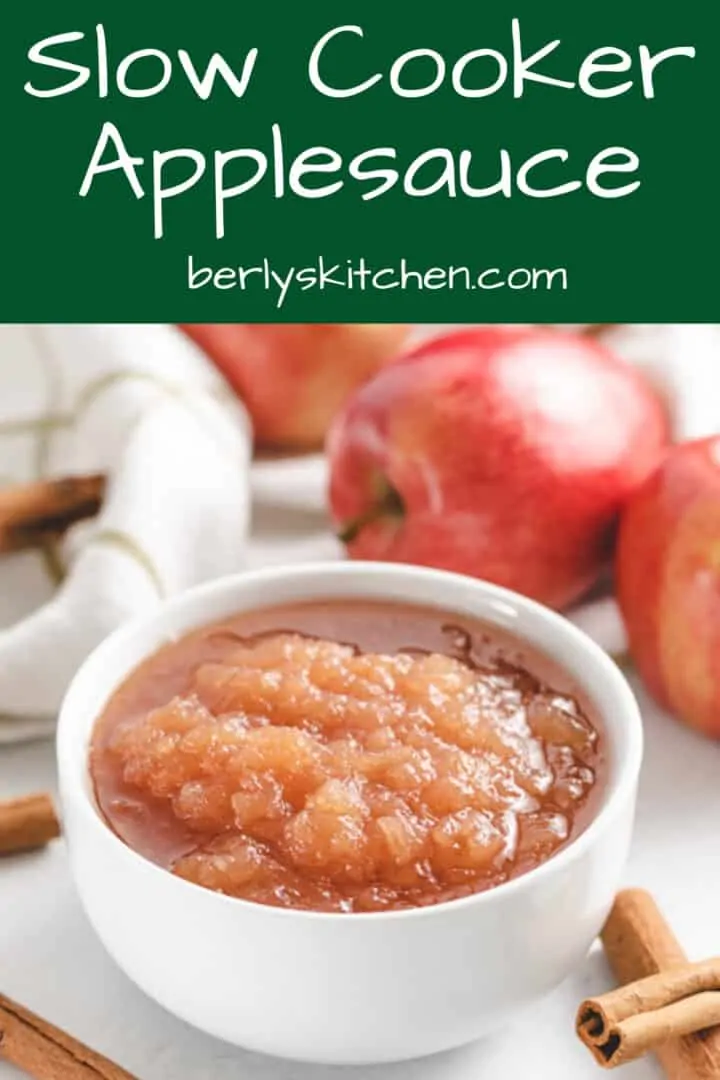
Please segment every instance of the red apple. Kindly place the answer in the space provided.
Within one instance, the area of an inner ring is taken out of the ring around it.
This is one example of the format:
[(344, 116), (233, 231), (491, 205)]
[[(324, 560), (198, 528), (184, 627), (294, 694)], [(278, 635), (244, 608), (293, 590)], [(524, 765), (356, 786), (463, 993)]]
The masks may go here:
[(321, 446), (334, 415), (353, 390), (395, 356), (406, 335), (407, 327), (391, 324), (183, 324), (182, 329), (201, 346), (220, 369), (245, 403), (254, 421), (256, 441), (261, 446), (294, 449), (311, 449)]
[(631, 653), (647, 686), (661, 703), (684, 721), (707, 734), (720, 738), (720, 438), (714, 437), (673, 447), (628, 505), (622, 519), (617, 552), (617, 582), (618, 598), (628, 634)]
[(331, 509), (351, 557), (415, 563), (454, 570), (505, 585), (557, 608), (568, 606), (595, 582), (610, 557), (618, 514), (628, 497), (653, 469), (667, 440), (667, 421), (659, 402), (638, 373), (592, 340), (560, 330), (487, 327), (450, 333), (430, 340), (380, 372), (354, 395), (330, 432)]

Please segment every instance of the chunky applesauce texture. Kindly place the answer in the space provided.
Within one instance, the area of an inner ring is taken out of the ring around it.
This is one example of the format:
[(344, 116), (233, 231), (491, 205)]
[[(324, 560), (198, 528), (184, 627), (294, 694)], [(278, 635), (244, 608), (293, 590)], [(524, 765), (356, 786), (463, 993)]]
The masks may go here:
[(375, 912), (437, 904), (486, 890), (537, 866), (556, 852), (575, 832), (597, 778), (599, 734), (572, 696), (549, 688), (524, 669), (503, 661), (490, 665), (473, 663), (468, 632), (448, 627), (458, 655), (414, 649), (379, 653), (297, 632), (271, 632), (244, 639), (229, 630), (209, 660), (201, 656), (179, 692), (147, 711), (119, 712), (94, 746), (93, 767), (99, 800), (109, 822), (129, 843), (187, 880), (234, 897), (281, 907), (331, 912)]

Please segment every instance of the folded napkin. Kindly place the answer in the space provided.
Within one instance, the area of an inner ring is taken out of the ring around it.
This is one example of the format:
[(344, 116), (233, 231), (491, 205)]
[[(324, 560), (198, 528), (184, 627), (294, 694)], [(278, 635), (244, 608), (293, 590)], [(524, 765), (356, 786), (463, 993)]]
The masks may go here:
[(29, 737), (49, 730), (68, 681), (87, 654), (117, 625), (156, 604), (161, 598), (243, 566), (249, 515), (248, 472), (251, 449), (250, 426), (246, 413), (209, 362), (179, 331), (168, 326), (10, 326), (0, 328), (0, 484), (75, 474), (106, 473), (110, 482), (99, 518), (76, 528), (52, 550), (14, 555), (0, 559), (0, 664), (0, 741)]

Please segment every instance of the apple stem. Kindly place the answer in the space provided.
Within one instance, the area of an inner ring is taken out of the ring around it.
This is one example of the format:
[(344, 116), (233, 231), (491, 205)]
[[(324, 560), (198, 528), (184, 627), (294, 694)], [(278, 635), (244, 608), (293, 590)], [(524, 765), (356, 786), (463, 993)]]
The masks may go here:
[(589, 324), (583, 327), (580, 331), (580, 335), (590, 338), (596, 338), (607, 331), (612, 330), (621, 325), (622, 324), (616, 324), (609, 323), (605, 324)]
[(338, 532), (338, 538), (344, 544), (348, 544), (354, 541), (364, 527), (379, 519), (382, 515), (382, 508), (375, 506), (362, 514), (351, 520)]
[(402, 518), (405, 514), (405, 507), (402, 498), (395, 488), (386, 482), (383, 486), (381, 497), (365, 511), (352, 519), (342, 527), (338, 534), (339, 540), (344, 544), (352, 543), (366, 526), (386, 517)]

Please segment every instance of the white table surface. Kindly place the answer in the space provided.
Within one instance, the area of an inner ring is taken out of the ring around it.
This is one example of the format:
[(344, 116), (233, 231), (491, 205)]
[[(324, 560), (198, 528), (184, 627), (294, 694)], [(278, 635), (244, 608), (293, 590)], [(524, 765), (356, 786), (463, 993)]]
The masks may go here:
[[(141, 1080), (334, 1080), (349, 1074), (365, 1080), (587, 1080), (602, 1075), (573, 1033), (574, 1013), (581, 998), (612, 985), (602, 955), (597, 947), (567, 982), (515, 1026), (473, 1046), (426, 1060), (388, 1067), (349, 1069), (304, 1066), (249, 1054), (199, 1034), (146, 998), (116, 967), (94, 935), (75, 895), (62, 840), (41, 852), (0, 861), (0, 990), (67, 1030), (126, 1067)], [(640, 691), (646, 727), (647, 745), (634, 843), (625, 883), (646, 887), (655, 894), (692, 958), (720, 954), (720, 746), (698, 737), (658, 711)], [(257, 513), (249, 564), (285, 561), (306, 552), (312, 558), (335, 552), (333, 543), (320, 516), (267, 510)], [(54, 750), (50, 741), (0, 748), (0, 798), (55, 787)], [(653, 1080), (662, 1074), (648, 1058), (624, 1069), (626, 1080)], [(0, 596), (0, 625), (18, 601), (5, 593)], [(0, 1061), (0, 1080), (12, 1080), (20, 1074)]]

